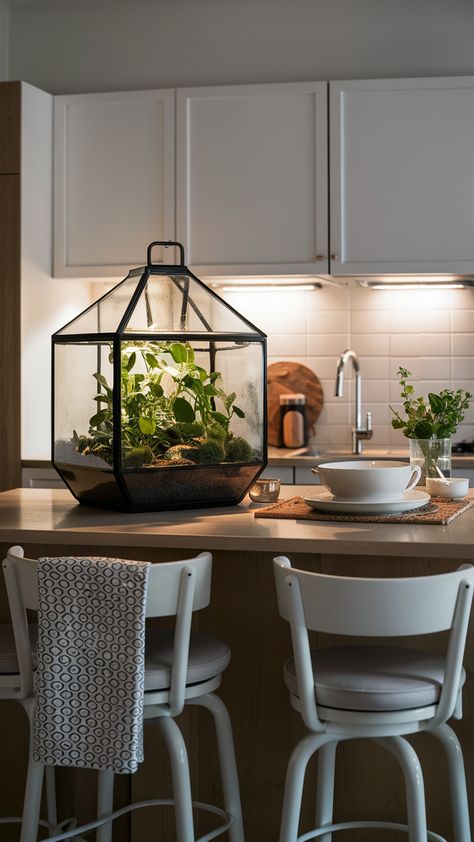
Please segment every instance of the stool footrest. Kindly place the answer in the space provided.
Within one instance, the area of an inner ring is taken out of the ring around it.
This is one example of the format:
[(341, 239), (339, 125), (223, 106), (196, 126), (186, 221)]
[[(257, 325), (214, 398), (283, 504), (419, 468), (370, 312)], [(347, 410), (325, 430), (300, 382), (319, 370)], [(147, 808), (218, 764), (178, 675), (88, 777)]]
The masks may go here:
[[(388, 829), (408, 833), (409, 830), (408, 825), (390, 822), (374, 821), (347, 821), (345, 822), (335, 823), (321, 827), (298, 836), (296, 842), (308, 842), (308, 840), (315, 839), (328, 833), (353, 829)], [(448, 842), (445, 838), (431, 831), (427, 832), (429, 842)]]
[[(77, 838), (82, 833), (86, 833), (99, 827), (112, 822), (116, 819), (125, 815), (135, 810), (147, 807), (166, 806), (174, 806), (175, 802), (171, 799), (151, 799), (130, 804), (113, 812), (109, 815), (61, 833), (47, 837), (43, 842), (62, 842), (65, 840)], [(192, 804), (194, 809), (210, 812), (225, 820), (224, 824), (202, 836), (194, 840), (194, 842), (210, 842), (226, 831), (233, 825), (234, 821), (233, 816), (229, 815), (226, 811), (213, 805), (193, 801)]]

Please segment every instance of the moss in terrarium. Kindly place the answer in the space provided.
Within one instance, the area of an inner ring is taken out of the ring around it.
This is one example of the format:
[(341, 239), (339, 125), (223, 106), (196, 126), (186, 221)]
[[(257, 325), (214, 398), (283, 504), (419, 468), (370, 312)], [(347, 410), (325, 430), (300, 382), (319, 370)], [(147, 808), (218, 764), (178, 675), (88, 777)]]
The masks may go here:
[(233, 462), (250, 462), (254, 457), (253, 449), (252, 448), (248, 441), (241, 437), (233, 437), (226, 442), (225, 449), (228, 461)]
[[(255, 454), (250, 444), (243, 438), (234, 436), (232, 429), (233, 418), (245, 418), (245, 413), (235, 404), (236, 394), (225, 392), (221, 387), (222, 376), (218, 371), (208, 371), (196, 363), (194, 351), (189, 343), (169, 342), (131, 342), (123, 348), (121, 358), (121, 437), (123, 465), (127, 468), (153, 467), (166, 461), (175, 464), (219, 464), (225, 462), (250, 462), (255, 460)], [(113, 392), (102, 372), (95, 372), (94, 377), (98, 385), (98, 393), (93, 397), (97, 404), (97, 412), (90, 418), (88, 436), (74, 434), (74, 443), (79, 453), (100, 455), (106, 462), (112, 463), (113, 407)], [(113, 362), (112, 349), (108, 359)]]
[(139, 468), (151, 464), (154, 460), (154, 456), (151, 448), (147, 445), (142, 445), (142, 446), (130, 449), (123, 454), (123, 463), (124, 467), (135, 468)]

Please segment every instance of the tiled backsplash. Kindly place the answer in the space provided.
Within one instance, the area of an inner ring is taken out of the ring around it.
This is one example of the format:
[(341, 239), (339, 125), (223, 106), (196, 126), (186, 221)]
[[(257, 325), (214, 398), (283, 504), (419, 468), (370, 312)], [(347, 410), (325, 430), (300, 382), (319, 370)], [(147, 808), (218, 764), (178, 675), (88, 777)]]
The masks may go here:
[[(344, 287), (328, 286), (310, 292), (290, 291), (234, 291), (223, 294), (229, 302), (267, 333), (269, 364), (281, 360), (300, 362), (312, 369), (320, 379), (324, 390), (325, 404), (315, 428), (317, 445), (350, 445), (354, 414), (352, 365), (346, 366), (344, 396), (336, 399), (334, 392), (337, 358), (345, 348), (353, 348), (359, 356), (362, 378), (362, 412), (371, 411), (374, 431), (372, 444), (383, 445), (407, 444), (402, 432), (392, 429), (389, 405), (400, 408), (400, 389), (396, 372), (400, 364), (412, 371), (416, 392), (426, 395), (430, 391), (461, 387), (474, 394), (474, 290), (429, 290), (393, 292), (370, 290), (351, 281)], [(474, 406), (472, 406), (454, 439), (474, 438)]]

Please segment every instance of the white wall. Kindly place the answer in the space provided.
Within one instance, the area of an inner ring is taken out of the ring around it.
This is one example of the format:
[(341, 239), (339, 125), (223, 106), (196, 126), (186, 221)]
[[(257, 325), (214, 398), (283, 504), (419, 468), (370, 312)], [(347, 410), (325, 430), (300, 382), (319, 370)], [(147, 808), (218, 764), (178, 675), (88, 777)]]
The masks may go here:
[(458, 75), (474, 73), (474, 3), (470, 0), (191, 0), (119, 1), (23, 2), (12, 0), (10, 11), (10, 79), (22, 79), (53, 93), (84, 92), (214, 84), (403, 76)]
[(50, 460), (51, 456), (51, 334), (72, 318), (89, 304), (91, 292), (89, 281), (51, 278), (52, 252), (52, 96), (24, 84), (22, 88), (22, 206), (21, 227), (22, 249), (21, 263), (22, 379), (22, 459)]

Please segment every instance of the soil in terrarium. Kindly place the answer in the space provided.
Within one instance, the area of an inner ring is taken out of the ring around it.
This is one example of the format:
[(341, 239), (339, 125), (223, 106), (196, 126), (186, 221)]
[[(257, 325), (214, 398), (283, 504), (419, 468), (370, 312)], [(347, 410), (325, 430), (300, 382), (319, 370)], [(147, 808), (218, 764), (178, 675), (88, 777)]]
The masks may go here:
[[(196, 465), (243, 464), (256, 464), (262, 459), (246, 439), (233, 433), (233, 421), (245, 418), (245, 413), (235, 402), (236, 392), (225, 393), (220, 371), (209, 371), (196, 363), (194, 350), (188, 342), (131, 342), (121, 349), (121, 424), (122, 468), (135, 470), (150, 468), (154, 469)], [(94, 397), (98, 410), (90, 417), (88, 434), (73, 433), (73, 445), (78, 454), (97, 458), (113, 466), (113, 392), (104, 374), (97, 372), (93, 375), (97, 383), (98, 392)], [(113, 362), (112, 350), (108, 361)]]

